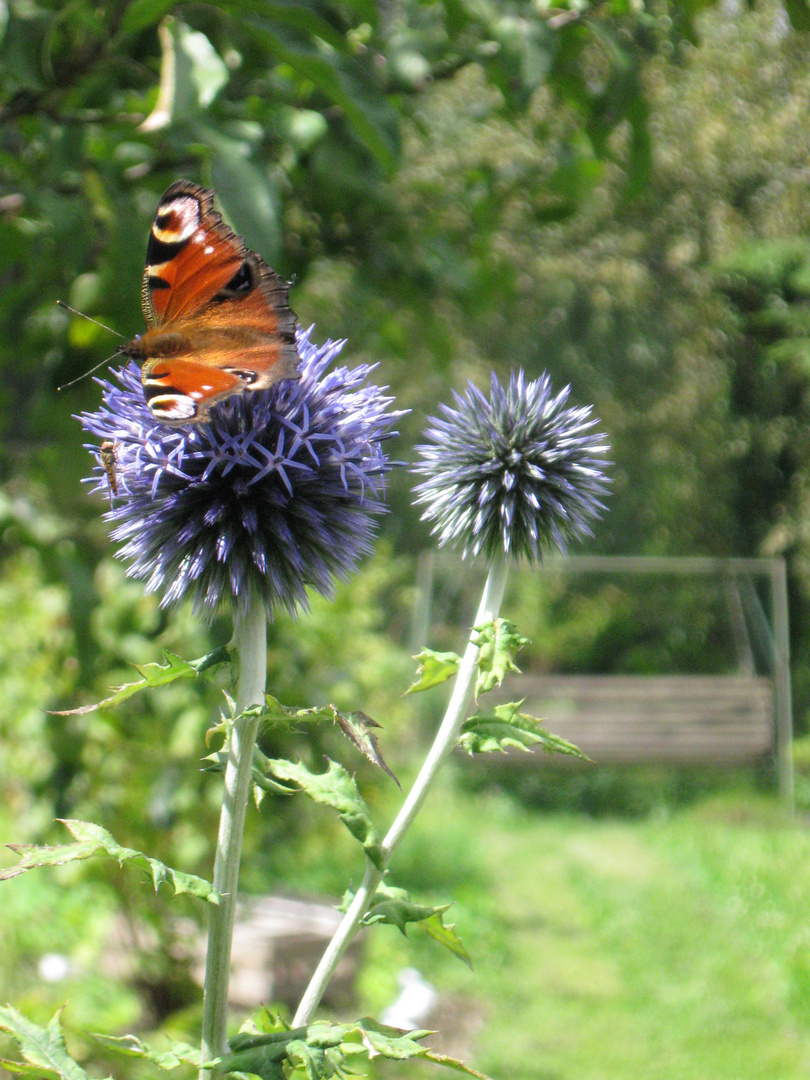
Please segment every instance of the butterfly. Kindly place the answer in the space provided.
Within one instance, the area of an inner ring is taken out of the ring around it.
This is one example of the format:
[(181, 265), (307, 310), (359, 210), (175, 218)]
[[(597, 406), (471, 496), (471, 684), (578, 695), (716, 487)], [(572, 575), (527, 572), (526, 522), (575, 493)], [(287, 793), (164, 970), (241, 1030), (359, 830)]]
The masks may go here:
[(155, 419), (170, 425), (203, 423), (215, 403), (241, 392), (267, 389), (281, 380), (299, 378), (295, 335), (296, 317), (288, 305), (288, 285), (222, 221), (221, 215), (214, 209), (214, 192), (184, 179), (171, 184), (159, 201), (148, 243), (141, 296), (147, 330), (117, 351), (140, 364), (145, 399)]

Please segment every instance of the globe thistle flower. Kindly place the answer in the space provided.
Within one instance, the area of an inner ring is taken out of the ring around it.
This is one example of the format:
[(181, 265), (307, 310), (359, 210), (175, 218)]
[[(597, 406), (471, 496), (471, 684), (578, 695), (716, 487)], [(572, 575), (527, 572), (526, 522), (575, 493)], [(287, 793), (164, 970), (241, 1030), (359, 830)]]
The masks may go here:
[(331, 596), (336, 579), (346, 579), (372, 547), (376, 516), (384, 510), (385, 474), (391, 467), (381, 445), (400, 413), (387, 411), (393, 399), (368, 382), (371, 366), (329, 368), (345, 342), (328, 342), (318, 348), (299, 330), (300, 380), (280, 382), (270, 389), (229, 398), (213, 407), (208, 423), (187, 427), (167, 427), (154, 419), (144, 400), (139, 368), (131, 363), (115, 373), (120, 386), (98, 379), (103, 389), (103, 406), (79, 418), (86, 430), (104, 441), (88, 448), (96, 455), (93, 490), (108, 491), (114, 504), (104, 517), (115, 524), (110, 537), (123, 545), (117, 554), (128, 564), (128, 575), (145, 582), (146, 592), (162, 592), (162, 607), (191, 597), (197, 612), (209, 616), (227, 600), (243, 616), (255, 594), (269, 613), (280, 606), (292, 612), (307, 605), (307, 586)]
[(590, 417), (591, 409), (567, 407), (569, 387), (553, 397), (548, 375), (527, 383), (522, 371), (513, 373), (505, 389), (493, 372), (489, 399), (470, 382), (464, 395), (454, 394), (456, 409), (442, 404), (440, 418), (431, 418), (425, 436), (430, 441), (416, 448), (422, 457), (413, 470), (427, 478), (415, 487), (417, 504), (424, 505), (423, 520), (435, 522), (432, 532), (438, 535), (440, 545), (458, 541), (464, 558), (482, 553), (490, 560), (499, 555), (538, 561), (545, 549), (555, 547), (564, 552), (569, 539), (579, 539), (591, 533), (588, 522), (605, 509), (600, 499), (606, 492), (603, 455), (609, 450), (604, 435), (593, 430), (596, 420)]

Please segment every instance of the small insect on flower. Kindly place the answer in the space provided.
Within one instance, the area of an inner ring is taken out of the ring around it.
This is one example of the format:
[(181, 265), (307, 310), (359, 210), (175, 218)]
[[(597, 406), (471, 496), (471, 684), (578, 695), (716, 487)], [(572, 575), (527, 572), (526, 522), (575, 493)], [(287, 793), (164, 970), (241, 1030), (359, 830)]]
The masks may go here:
[(109, 491), (112, 497), (118, 495), (118, 486), (116, 470), (116, 443), (106, 438), (101, 444), (99, 448), (99, 455), (102, 466), (107, 477)]
[(103, 403), (99, 410), (80, 417), (85, 429), (104, 442), (90, 448), (96, 459), (95, 490), (111, 490), (119, 499), (105, 517), (115, 524), (110, 537), (122, 545), (118, 554), (128, 565), (128, 574), (144, 582), (147, 592), (161, 592), (164, 607), (191, 597), (198, 612), (211, 616), (221, 603), (229, 602), (243, 615), (255, 594), (271, 612), (279, 606), (293, 612), (307, 604), (307, 587), (331, 596), (336, 580), (348, 577), (372, 546), (377, 516), (384, 511), (385, 475), (392, 466), (381, 445), (396, 433), (390, 429), (402, 413), (389, 410), (393, 400), (378, 386), (368, 384), (369, 366), (329, 368), (345, 343), (311, 344), (308, 332), (299, 332), (300, 379), (281, 381), (267, 390), (234, 396), (212, 407), (207, 423), (172, 428), (156, 419), (145, 402), (139, 368), (131, 363), (117, 373), (120, 386), (101, 380)]
[(416, 503), (425, 506), (422, 519), (435, 523), (432, 532), (439, 536), (439, 544), (458, 543), (465, 558), (483, 553), (489, 560), (500, 554), (536, 562), (550, 546), (565, 552), (567, 542), (590, 534), (589, 520), (601, 516), (608, 481), (604, 471), (608, 446), (604, 435), (594, 430), (598, 420), (591, 418), (591, 409), (568, 407), (569, 387), (553, 396), (547, 374), (527, 383), (522, 371), (512, 373), (508, 387), (502, 386), (493, 372), (489, 399), (470, 382), (464, 395), (454, 394), (456, 407), (441, 405), (441, 416), (430, 420), (414, 471), (425, 478), (415, 489)]

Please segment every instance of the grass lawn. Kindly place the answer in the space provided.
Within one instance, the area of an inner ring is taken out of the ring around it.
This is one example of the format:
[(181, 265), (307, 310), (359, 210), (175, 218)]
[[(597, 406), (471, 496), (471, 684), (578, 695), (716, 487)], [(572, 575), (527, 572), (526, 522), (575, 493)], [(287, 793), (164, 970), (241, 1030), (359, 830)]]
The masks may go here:
[[(775, 802), (748, 794), (707, 797), (683, 810), (634, 820), (526, 810), (504, 794), (469, 791), (448, 779), (430, 798), (414, 832), (395, 859), (391, 879), (421, 901), (456, 901), (449, 914), (474, 961), (473, 972), (414, 927), (406, 940), (392, 927), (375, 927), (366, 934), (366, 963), (352, 1015), (379, 1015), (397, 992), (397, 972), (415, 965), (441, 994), (437, 1049), (459, 1056), (497, 1080), (803, 1080), (810, 1074), (810, 827), (785, 822)], [(66, 891), (43, 871), (24, 895), (26, 876), (8, 884), (5, 946), (19, 956), (55, 949), (77, 952), (86, 914), (97, 909), (79, 890)], [(43, 1022), (69, 996), (65, 1019), (75, 1029), (129, 1030), (133, 1006), (122, 987), (100, 1000), (89, 971), (73, 986), (43, 986), (14, 1002)], [(373, 1065), (372, 1076), (408, 1080), (455, 1075), (414, 1061)], [(39, 916), (50, 900), (65, 907), (59, 922)], [(148, 1075), (140, 1066), (115, 1075)], [(307, 890), (303, 867), (297, 887)]]
[[(366, 981), (368, 1007), (379, 1011), (382, 994), (393, 995), (392, 969), (414, 963), (452, 1004), (448, 1045), (497, 1080), (805, 1080), (810, 1070), (810, 829), (785, 823), (774, 803), (751, 796), (717, 796), (670, 816), (639, 821), (591, 819), (557, 813), (531, 814), (499, 796), (448, 789), (435, 795), (393, 878), (424, 894), (428, 880), (441, 879), (432, 899), (457, 899), (451, 915), (474, 961), (474, 974), (413, 934), (410, 947), (378, 931), (369, 948), (387, 975)], [(428, 1075), (410, 1063), (392, 1076)]]

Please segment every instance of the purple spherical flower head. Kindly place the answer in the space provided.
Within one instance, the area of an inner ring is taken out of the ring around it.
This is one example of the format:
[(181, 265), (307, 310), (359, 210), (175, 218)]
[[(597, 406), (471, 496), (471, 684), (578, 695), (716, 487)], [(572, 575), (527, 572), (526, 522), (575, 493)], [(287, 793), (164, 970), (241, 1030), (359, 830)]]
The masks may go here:
[(282, 381), (270, 389), (232, 397), (214, 406), (207, 423), (186, 427), (169, 427), (155, 420), (145, 403), (139, 368), (131, 363), (116, 373), (120, 387), (102, 380), (103, 406), (80, 417), (85, 429), (113, 445), (104, 455), (98, 446), (87, 447), (95, 454), (94, 490), (109, 491), (113, 468), (118, 500), (104, 517), (115, 524), (110, 537), (123, 545), (117, 554), (128, 563), (128, 574), (146, 583), (147, 592), (161, 591), (163, 607), (191, 597), (197, 611), (210, 616), (226, 600), (243, 614), (256, 595), (270, 613), (279, 606), (291, 611), (307, 606), (306, 587), (331, 596), (336, 579), (345, 579), (372, 548), (376, 515), (383, 511), (384, 476), (391, 466), (381, 447), (401, 413), (388, 411), (393, 399), (368, 382), (371, 366), (327, 370), (345, 343), (331, 341), (318, 348), (308, 340), (310, 331), (299, 332), (300, 379)]
[(604, 457), (608, 449), (604, 435), (593, 430), (596, 420), (590, 417), (591, 409), (566, 407), (569, 387), (552, 397), (548, 375), (527, 383), (522, 371), (513, 373), (505, 389), (493, 372), (489, 399), (470, 382), (464, 395), (454, 394), (456, 408), (441, 405), (442, 417), (430, 419), (425, 435), (427, 444), (417, 447), (422, 459), (412, 468), (426, 478), (415, 488), (417, 503), (426, 506), (422, 519), (433, 522), (440, 545), (452, 542), (461, 545), (463, 557), (484, 553), (488, 559), (505, 555), (537, 561), (545, 549), (554, 546), (564, 552), (568, 541), (590, 534), (589, 520), (601, 515), (607, 483)]

